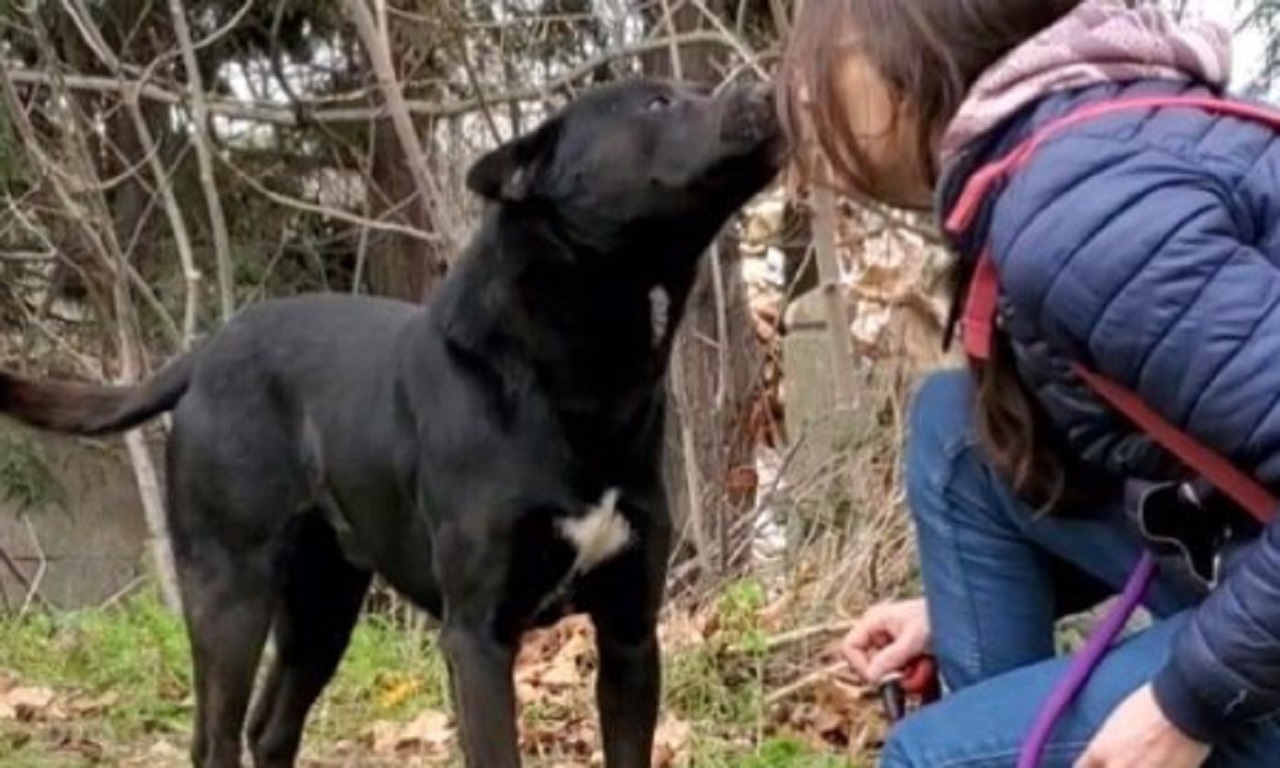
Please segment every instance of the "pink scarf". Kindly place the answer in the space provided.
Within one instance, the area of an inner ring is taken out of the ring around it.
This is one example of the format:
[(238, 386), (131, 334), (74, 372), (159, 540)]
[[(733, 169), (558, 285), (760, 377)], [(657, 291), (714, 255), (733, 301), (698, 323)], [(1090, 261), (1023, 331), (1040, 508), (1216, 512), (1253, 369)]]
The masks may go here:
[(984, 72), (969, 93), (957, 115), (947, 127), (940, 148), (940, 164), (944, 166), (968, 144), (1036, 100), (1052, 92), (1071, 90), (1101, 83), (1140, 80), (1198, 81), (1220, 88), (1228, 83), (1231, 70), (1231, 36), (1225, 28), (1210, 22), (1179, 24), (1169, 12), (1150, 6), (1129, 10), (1121, 0), (1086, 0), (1058, 22), (1026, 42)]

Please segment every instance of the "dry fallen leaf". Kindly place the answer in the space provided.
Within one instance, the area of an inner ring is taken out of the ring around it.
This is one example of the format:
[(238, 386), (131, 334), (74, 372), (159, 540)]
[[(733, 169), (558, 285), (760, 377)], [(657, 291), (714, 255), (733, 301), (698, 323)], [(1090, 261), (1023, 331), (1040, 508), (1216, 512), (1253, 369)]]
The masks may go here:
[(383, 711), (393, 709), (406, 701), (418, 692), (421, 688), (421, 682), (416, 679), (406, 677), (392, 680), (386, 689), (380, 694), (378, 702)]
[(700, 647), (707, 643), (707, 621), (705, 615), (689, 611), (673, 611), (664, 620), (659, 628), (660, 643), (665, 653)]
[(448, 748), (454, 737), (455, 732), (448, 714), (436, 711), (427, 711), (417, 717), (401, 732), (399, 749), (417, 749), (429, 752), (439, 752)]
[(383, 756), (421, 755), (426, 757), (446, 758), (454, 741), (456, 733), (449, 714), (429, 709), (407, 724), (381, 721), (374, 723), (367, 733), (367, 741), (374, 754)]
[(119, 761), (118, 765), (122, 768), (181, 768), (191, 762), (188, 753), (182, 748), (168, 741), (161, 740), (151, 744), (148, 748)]
[(74, 717), (93, 717), (103, 713), (118, 701), (118, 694), (108, 692), (98, 696), (76, 695), (69, 698), (66, 705), (67, 713)]
[(568, 714), (563, 718), (540, 720), (536, 722), (522, 721), (520, 729), (520, 748), (526, 754), (559, 759), (575, 757), (575, 765), (582, 765), (590, 762), (599, 742), (596, 721), (590, 718)]
[(70, 753), (76, 755), (79, 763), (99, 763), (105, 758), (107, 750), (101, 743), (79, 734), (68, 732), (54, 732), (52, 741), (55, 749), (60, 753)]
[(583, 680), (573, 659), (566, 656), (558, 656), (540, 672), (537, 679), (542, 685), (557, 686), (574, 686)]
[(0, 695), (0, 719), (26, 721), (50, 719), (50, 715), (54, 714), (53, 707), (56, 697), (53, 690), (43, 687), (17, 686)]
[(690, 725), (670, 715), (659, 724), (655, 736), (652, 763), (655, 768), (676, 768), (687, 764), (691, 731)]
[(153, 757), (162, 759), (167, 758), (182, 758), (186, 757), (185, 753), (177, 746), (167, 741), (161, 741), (156, 743), (148, 750), (148, 754)]

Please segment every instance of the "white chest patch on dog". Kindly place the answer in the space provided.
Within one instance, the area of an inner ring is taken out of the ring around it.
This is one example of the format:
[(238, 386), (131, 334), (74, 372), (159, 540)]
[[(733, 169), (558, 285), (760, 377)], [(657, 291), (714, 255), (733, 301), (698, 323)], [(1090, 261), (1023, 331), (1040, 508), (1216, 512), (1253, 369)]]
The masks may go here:
[(654, 347), (660, 346), (667, 336), (670, 320), (670, 295), (663, 286), (656, 286), (649, 291), (652, 337), (652, 342)]
[(618, 489), (612, 488), (606, 491), (598, 504), (592, 507), (581, 517), (560, 519), (559, 526), (561, 533), (576, 549), (578, 555), (571, 572), (584, 573), (614, 556), (628, 545), (632, 537), (632, 526), (616, 507), (620, 495)]

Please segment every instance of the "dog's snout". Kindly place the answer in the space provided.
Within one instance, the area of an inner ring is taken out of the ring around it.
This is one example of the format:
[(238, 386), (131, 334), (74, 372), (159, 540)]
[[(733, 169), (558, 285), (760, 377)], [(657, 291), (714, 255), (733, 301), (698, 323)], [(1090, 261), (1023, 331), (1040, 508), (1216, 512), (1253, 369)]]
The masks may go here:
[(774, 103), (774, 88), (766, 83), (757, 83), (737, 88), (728, 98), (722, 122), (722, 137), (737, 142), (754, 143), (771, 138), (777, 131), (776, 113)]
[(770, 83), (760, 82), (748, 86), (748, 98), (763, 104), (768, 107), (773, 108), (775, 97), (775, 87)]
[(746, 104), (773, 106), (775, 88), (771, 83), (763, 82), (753, 82), (744, 84), (737, 84), (729, 86), (719, 92), (719, 98), (731, 102), (740, 102)]

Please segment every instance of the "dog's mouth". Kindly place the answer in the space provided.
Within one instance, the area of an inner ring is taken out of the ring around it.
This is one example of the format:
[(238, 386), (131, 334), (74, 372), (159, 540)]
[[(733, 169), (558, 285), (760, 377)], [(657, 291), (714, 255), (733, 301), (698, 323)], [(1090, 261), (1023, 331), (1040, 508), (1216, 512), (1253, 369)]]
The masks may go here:
[(722, 97), (726, 100), (721, 115), (720, 138), (727, 144), (747, 151), (780, 143), (781, 131), (775, 107), (772, 88), (761, 85), (740, 87)]

